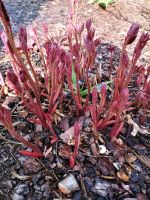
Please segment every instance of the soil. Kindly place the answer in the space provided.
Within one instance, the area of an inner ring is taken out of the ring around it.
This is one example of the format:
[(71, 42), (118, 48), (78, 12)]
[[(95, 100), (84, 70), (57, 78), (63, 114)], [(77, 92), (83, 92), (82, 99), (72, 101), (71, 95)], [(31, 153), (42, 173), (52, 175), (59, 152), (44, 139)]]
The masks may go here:
[[(149, 128), (150, 120), (150, 112), (148, 111), (146, 120), (143, 126), (139, 123), (139, 112), (136, 111), (132, 113), (133, 119), (141, 128), (135, 137), (131, 134), (133, 126), (126, 123), (126, 125), (120, 137), (124, 144), (111, 143), (108, 134), (109, 130), (105, 130), (100, 134), (103, 140), (102, 144), (106, 147), (108, 154), (93, 156), (94, 152), (94, 146), (92, 142), (91, 129), (88, 113), (85, 118), (82, 133), (84, 140), (79, 151), (77, 159), (77, 163), (73, 171), (69, 169), (69, 162), (65, 154), (65, 146), (60, 142), (58, 147), (56, 143), (48, 158), (44, 159), (38, 159), (21, 156), (18, 152), (21, 148), (19, 143), (12, 139), (4, 128), (0, 125), (0, 199), (12, 200), (30, 200), (71, 199), (75, 200), (82, 199), (100, 200), (115, 199), (119, 200), (128, 199), (146, 200), (150, 199), (150, 141), (150, 132)], [(126, 33), (133, 22), (139, 22), (141, 26), (140, 32), (145, 31), (150, 33), (150, 2), (142, 0), (137, 1), (131, 0), (117, 0), (105, 10), (96, 5), (89, 4), (84, 0), (80, 0), (79, 4), (77, 21), (83, 22), (87, 19), (92, 17), (97, 36), (101, 38), (102, 43), (98, 48), (98, 54), (95, 62), (102, 65), (104, 69), (108, 67), (108, 47), (112, 44), (115, 48), (116, 59), (112, 61), (114, 65), (118, 65), (121, 48)], [(24, 25), (28, 27), (32, 24), (36, 24), (39, 28), (39, 33), (43, 22), (47, 22), (50, 28), (52, 34), (60, 34), (64, 32), (67, 23), (68, 11), (67, 5), (65, 0), (5, 0), (4, 2), (12, 23), (13, 31), (17, 36), (18, 27)], [(15, 97), (6, 97), (5, 103), (12, 112), (14, 124), (19, 131), (28, 138), (32, 137), (39, 136), (41, 143), (45, 143), (44, 138), (48, 135), (47, 131), (27, 121), (27, 112), (23, 107), (19, 99)], [(69, 195), (65, 195), (58, 189), (58, 183), (70, 174), (73, 174), (79, 185), (79, 189)], [(1, 45), (0, 56), (0, 70), (3, 76), (10, 65)], [(150, 65), (150, 41), (145, 48), (140, 59), (140, 63)], [(129, 54), (131, 55), (135, 42), (129, 48)], [(60, 128), (55, 126), (55, 131), (60, 135)], [(89, 143), (92, 148), (92, 155), (88, 147)], [(69, 122), (69, 126), (73, 125), (74, 119)], [(41, 61), (37, 56), (35, 60), (37, 63)], [(0, 103), (4, 100), (1, 96)]]

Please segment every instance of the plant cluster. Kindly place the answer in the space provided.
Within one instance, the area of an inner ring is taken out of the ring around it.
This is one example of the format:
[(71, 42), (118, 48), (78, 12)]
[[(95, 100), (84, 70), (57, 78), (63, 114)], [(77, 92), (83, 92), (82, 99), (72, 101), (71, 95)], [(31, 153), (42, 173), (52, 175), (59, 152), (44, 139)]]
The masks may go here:
[[(131, 61), (129, 58), (126, 50), (127, 46), (133, 42), (136, 38), (139, 30), (139, 25), (136, 23), (131, 26), (125, 38), (121, 54), (120, 63), (116, 75), (113, 80), (113, 90), (111, 94), (111, 98), (107, 98), (107, 83), (100, 83), (100, 91), (97, 87), (95, 82), (93, 82), (92, 75), (96, 70), (94, 66), (96, 54), (96, 47), (100, 44), (100, 40), (95, 38), (95, 29), (93, 28), (91, 19), (87, 20), (85, 24), (80, 24), (74, 25), (71, 21), (67, 28), (67, 34), (62, 38), (53, 38), (49, 37), (48, 27), (44, 25), (45, 40), (41, 43), (38, 37), (37, 31), (34, 27), (30, 32), (35, 43), (38, 47), (41, 56), (42, 62), (41, 68), (44, 75), (43, 77), (37, 72), (35, 65), (30, 56), (32, 50), (28, 43), (28, 38), (26, 28), (21, 27), (19, 33), (19, 38), (20, 46), (16, 47), (8, 15), (2, 1), (0, 1), (0, 15), (4, 30), (1, 35), (6, 51), (10, 54), (12, 66), (6, 73), (6, 82), (10, 89), (14, 90), (15, 94), (20, 98), (25, 106), (34, 116), (29, 118), (30, 122), (41, 125), (51, 133), (50, 138), (50, 143), (52, 144), (58, 141), (58, 137), (53, 127), (54, 121), (53, 116), (57, 109), (62, 107), (66, 92), (70, 94), (75, 105), (76, 111), (76, 116), (81, 116), (89, 109), (92, 118), (95, 136), (97, 139), (99, 130), (111, 125), (111, 138), (113, 139), (117, 137), (123, 127), (127, 111), (132, 110), (135, 103), (139, 106), (143, 106), (145, 110), (148, 109), (150, 100), (150, 83), (149, 79), (150, 69), (137, 66), (137, 62), (146, 43), (150, 39), (148, 33), (142, 33), (135, 47)], [(11, 136), (33, 151), (29, 151), (21, 150), (20, 153), (30, 156), (37, 157), (41, 157), (45, 155), (41, 146), (30, 142), (18, 133), (13, 126), (10, 112), (0, 104), (0, 120), (7, 129)], [(80, 125), (77, 121), (74, 125), (74, 133), (75, 145), (74, 152), (70, 158), (70, 166), (73, 168), (78, 151), (80, 140), (81, 129)], [(138, 73), (137, 83), (140, 89), (134, 102), (130, 97), (130, 92), (128, 88), (132, 77), (134, 73)], [(43, 108), (43, 98), (46, 98), (47, 106)], [(0, 81), (4, 84), (2, 77)]]
[(104, 9), (106, 9), (110, 4), (114, 3), (114, 0), (90, 0), (87, 2), (92, 3), (96, 3), (101, 7)]

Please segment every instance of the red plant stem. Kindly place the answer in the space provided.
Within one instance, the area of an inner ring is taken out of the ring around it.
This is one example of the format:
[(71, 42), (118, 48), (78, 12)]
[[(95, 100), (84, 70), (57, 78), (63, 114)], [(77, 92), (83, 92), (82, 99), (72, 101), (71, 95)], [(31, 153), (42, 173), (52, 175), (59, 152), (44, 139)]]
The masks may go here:
[(35, 113), (35, 111), (36, 107), (34, 107), (34, 110), (28, 103), (28, 102), (24, 96), (25, 95), (21, 94), (21, 98), (23, 101), (23, 102), (28, 110), (36, 115), (40, 120), (42, 124), (45, 128), (49, 128), (48, 127), (46, 123), (45, 116), (44, 118), (44, 113), (41, 107), (39, 105), (38, 110), (37, 109)]
[(79, 71), (77, 69), (76, 78), (76, 82), (77, 94), (78, 100), (80, 103), (81, 105), (82, 103), (82, 98), (80, 92), (79, 79)]
[[(32, 64), (29, 57), (28, 53), (24, 51), (24, 53), (26, 57), (28, 63), (31, 69), (32, 73), (34, 77), (35, 83), (36, 81), (37, 89), (41, 88), (39, 86), (39, 85), (37, 76)], [(39, 91), (38, 90), (38, 92), (39, 92)]]
[(70, 158), (70, 167), (73, 168), (75, 163), (75, 160), (77, 156), (80, 142), (80, 133), (81, 129), (80, 131), (80, 125), (77, 123), (75, 123), (74, 128), (74, 133), (75, 141), (75, 145), (73, 154)]
[(117, 76), (114, 81), (114, 86), (113, 99), (112, 101), (116, 101), (118, 99), (119, 93), (119, 82), (117, 78)]
[(68, 86), (70, 90), (72, 96), (75, 102), (77, 110), (77, 114), (79, 114), (82, 109), (82, 104), (79, 103), (81, 102), (79, 102), (77, 97), (74, 93), (74, 92), (71, 79), (69, 76), (67, 76)]
[(124, 124), (124, 119), (120, 124), (118, 123), (114, 124), (114, 127), (112, 128), (111, 135), (111, 139), (113, 139), (117, 137), (119, 133), (122, 129)]
[[(74, 90), (72, 84), (72, 76), (71, 78), (72, 73), (69, 72), (67, 76), (68, 85), (73, 98), (76, 104), (77, 110), (77, 114), (79, 114), (82, 109), (83, 109), (81, 100), (80, 99), (78, 95), (80, 94), (76, 95), (75, 96)], [(70, 37), (68, 37), (69, 44), (70, 50), (71, 55), (73, 55), (72, 41)], [(70, 68), (68, 69), (66, 70), (72, 70), (72, 66), (67, 66)], [(76, 75), (76, 82), (78, 82), (78, 78)], [(78, 85), (78, 91), (76, 92), (79, 92), (79, 87)], [(72, 64), (73, 62), (73, 57), (72, 59)]]
[(123, 46), (120, 59), (120, 62), (117, 73), (117, 80), (119, 81), (119, 85), (120, 85), (121, 77), (123, 69), (124, 71), (123, 62), (123, 56), (126, 48), (126, 44), (124, 42)]
[[(100, 121), (99, 121), (97, 129), (98, 128), (102, 129), (109, 125), (116, 123), (116, 120), (110, 120), (108, 121), (102, 120)], [(100, 124), (100, 122), (101, 122), (101, 123)]]
[(50, 86), (49, 89), (49, 106), (53, 105), (52, 104), (53, 99), (54, 95), (54, 90), (56, 89), (55, 86), (55, 76), (56, 76), (54, 67), (52, 65), (51, 72), (51, 82), (49, 83), (52, 83), (48, 85)]
[[(3, 11), (4, 10), (0, 10), (1, 14), (1, 18), (4, 29), (8, 40), (11, 48), (17, 59), (18, 60), (16, 64), (23, 70), (25, 71), (30, 83), (33, 88), (36, 98), (37, 102), (40, 103), (40, 98), (38, 92), (38, 90), (28, 71), (28, 70), (25, 65), (15, 46), (15, 42), (14, 41), (12, 32), (10, 22), (8, 24), (8, 20), (7, 23), (4, 15)], [(18, 64), (19, 62), (19, 66)], [(0, 8), (1, 9), (1, 6)], [(15, 60), (16, 62), (16, 59)]]
[(89, 75), (89, 70), (91, 62), (91, 56), (89, 55), (87, 63), (88, 64), (84, 63), (84, 68), (86, 71), (86, 83), (88, 91), (88, 92), (84, 106), (84, 108), (85, 110), (87, 106), (88, 106), (90, 94), (91, 87), (90, 86), (89, 76), (88, 73)]
[(43, 63), (45, 70), (46, 72), (47, 67), (45, 63), (44, 55), (42, 49), (38, 40), (37, 34), (35, 32), (35, 39), (39, 49), (40, 53)]
[(12, 137), (13, 137), (20, 142), (26, 146), (30, 148), (34, 151), (39, 153), (42, 154), (41, 150), (35, 145), (30, 142), (23, 137), (15, 131), (15, 129), (11, 127), (12, 128), (8, 128), (8, 130)]
[(39, 158), (43, 157), (43, 154), (41, 153), (35, 152), (31, 152), (24, 150), (20, 150), (19, 153), (25, 156), (27, 156), (35, 158)]
[(101, 93), (101, 98), (98, 108), (98, 115), (100, 115), (105, 104), (106, 98), (106, 92), (105, 94)]
[(127, 77), (125, 81), (124, 82), (123, 87), (126, 88), (127, 88), (130, 82), (132, 76), (135, 69), (137, 59), (136, 61), (136, 59), (132, 59), (132, 65), (130, 69)]

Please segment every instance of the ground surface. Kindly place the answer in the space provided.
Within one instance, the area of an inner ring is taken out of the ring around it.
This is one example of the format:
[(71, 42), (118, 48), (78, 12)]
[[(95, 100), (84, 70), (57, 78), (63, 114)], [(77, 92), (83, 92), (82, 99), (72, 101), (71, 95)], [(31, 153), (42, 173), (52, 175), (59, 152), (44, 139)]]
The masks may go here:
[[(9, 137), (5, 136), (5, 131), (1, 125), (0, 152), (0, 199), (12, 200), (24, 200), (53, 199), (54, 197), (60, 199), (66, 199), (57, 187), (58, 182), (64, 178), (66, 174), (73, 173), (78, 181), (81, 189), (67, 197), (74, 200), (81, 199), (129, 199), (127, 198), (142, 200), (150, 199), (150, 173), (148, 164), (149, 160), (145, 157), (146, 161), (141, 161), (141, 157), (136, 156), (127, 148), (132, 147), (141, 155), (150, 156), (150, 139), (149, 134), (140, 134), (136, 137), (130, 136), (132, 127), (127, 127), (128, 136), (125, 141), (127, 150), (122, 149), (109, 145), (107, 147), (112, 153), (110, 157), (90, 158), (86, 153), (81, 151), (78, 158), (81, 164), (79, 170), (70, 171), (63, 167), (63, 159), (57, 160), (56, 156), (52, 157), (48, 160), (44, 161), (26, 158), (16, 153), (19, 148), (18, 143), (12, 143)], [(128, 29), (132, 23), (138, 21), (141, 26), (141, 31), (145, 31), (150, 32), (150, 2), (141, 0), (137, 1), (131, 0), (118, 0), (105, 11), (95, 5), (89, 5), (86, 0), (79, 1), (78, 20), (85, 23), (85, 20), (92, 17), (96, 31), (96, 35), (102, 39), (103, 46), (99, 48), (99, 54), (97, 60), (98, 63), (107, 64), (107, 55), (106, 48), (107, 44), (113, 44), (120, 53), (121, 45)], [(18, 32), (18, 26), (24, 25), (27, 26), (37, 23), (40, 28), (42, 21), (47, 22), (53, 34), (59, 33), (64, 31), (67, 22), (68, 10), (65, 0), (56, 0), (52, 1), (48, 0), (4, 0), (5, 4), (11, 19), (14, 33)], [(123, 183), (116, 175), (117, 170), (111, 163), (125, 163), (121, 160), (127, 156), (131, 159), (126, 161), (132, 168), (129, 181)], [(14, 111), (14, 118), (19, 123), (18, 128), (24, 132), (33, 131), (34, 127), (25, 120), (24, 117), (18, 117), (20, 107), (15, 107), (19, 101), (15, 99), (16, 103), (10, 106)], [(1, 45), (0, 64), (2, 74), (10, 67), (4, 54)], [(150, 64), (150, 42), (142, 53), (141, 62)], [(150, 117), (146, 122), (146, 128), (148, 128)], [(137, 113), (135, 120), (139, 117)], [(85, 132), (87, 131), (85, 126)], [(116, 58), (116, 63), (118, 62)]]

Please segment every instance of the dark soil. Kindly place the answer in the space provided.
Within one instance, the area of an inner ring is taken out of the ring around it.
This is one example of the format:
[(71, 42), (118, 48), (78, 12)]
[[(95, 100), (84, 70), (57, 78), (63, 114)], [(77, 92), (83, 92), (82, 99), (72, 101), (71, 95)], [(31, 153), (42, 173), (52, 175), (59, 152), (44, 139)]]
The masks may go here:
[[(110, 142), (109, 129), (106, 129), (100, 134), (103, 141), (101, 144), (105, 146), (108, 152), (104, 154), (95, 155), (95, 148), (94, 146), (90, 118), (88, 114), (85, 118), (82, 133), (84, 138), (80, 147), (76, 165), (73, 171), (69, 169), (69, 162), (65, 153), (65, 146), (60, 139), (59, 144), (54, 144), (52, 151), (47, 159), (38, 159), (22, 156), (17, 152), (22, 148), (19, 143), (12, 139), (4, 128), (0, 125), (0, 199), (12, 200), (32, 200), (71, 199), (76, 200), (80, 199), (103, 200), (121, 200), (128, 199), (146, 200), (150, 199), (150, 131), (149, 127), (150, 121), (150, 112), (148, 111), (144, 125), (140, 125), (140, 110), (132, 112), (132, 118), (141, 128), (135, 137), (131, 135), (133, 127), (127, 123), (120, 137), (123, 143)], [(96, 66), (101, 64), (104, 71), (109, 67), (108, 47), (112, 44), (115, 48), (115, 58), (113, 61), (114, 66), (118, 65), (121, 46), (126, 33), (132, 22), (138, 21), (141, 26), (141, 31), (145, 31), (150, 32), (150, 25), (149, 21), (150, 15), (150, 2), (140, 0), (135, 2), (134, 0), (119, 0), (115, 3), (109, 6), (107, 10), (103, 10), (96, 5), (90, 5), (84, 0), (79, 1), (78, 20), (83, 23), (87, 18), (92, 17), (96, 31), (96, 35), (100, 37), (102, 42), (98, 49), (98, 55), (96, 61)], [(67, 19), (68, 11), (65, 0), (44, 1), (40, 0), (35, 1), (29, 0), (14, 0), (16, 1), (5, 0), (5, 4), (11, 19), (14, 33), (16, 34), (20, 25), (30, 26), (30, 24), (37, 23), (40, 28), (42, 21), (47, 21), (53, 34), (64, 32)], [(49, 142), (44, 139), (48, 135), (47, 131), (27, 121), (28, 113), (23, 107), (19, 99), (15, 97), (7, 97), (5, 100), (0, 96), (0, 102), (5, 101), (5, 105), (12, 110), (12, 116), (17, 130), (27, 138), (38, 137), (42, 144)], [(79, 186), (78, 190), (68, 195), (64, 195), (58, 188), (58, 183), (70, 174), (74, 174)], [(0, 70), (4, 76), (6, 70), (10, 67), (9, 60), (2, 50), (1, 45), (0, 60)], [(150, 64), (150, 48), (149, 43), (144, 50), (140, 62), (144, 64)], [(71, 115), (72, 119), (68, 122), (70, 127), (75, 121), (74, 115)], [(61, 133), (60, 127), (55, 127), (55, 131), (59, 134)], [(135, 42), (129, 49), (130, 54), (135, 44)], [(40, 62), (37, 56), (35, 62)]]

